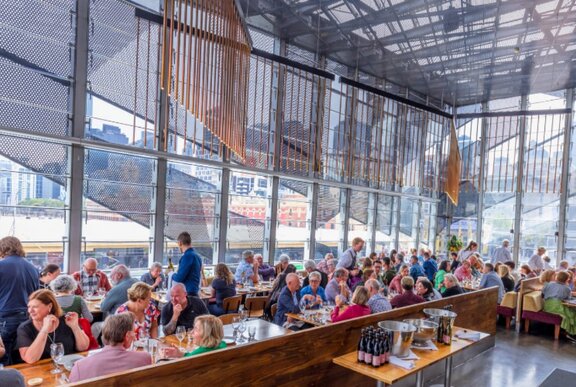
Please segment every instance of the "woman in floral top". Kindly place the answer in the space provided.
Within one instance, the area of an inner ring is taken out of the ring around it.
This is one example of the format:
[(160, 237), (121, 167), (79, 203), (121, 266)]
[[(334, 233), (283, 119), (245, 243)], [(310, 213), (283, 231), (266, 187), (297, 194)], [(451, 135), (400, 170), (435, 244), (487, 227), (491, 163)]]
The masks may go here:
[(128, 290), (128, 297), (129, 301), (123, 304), (117, 309), (116, 314), (127, 312), (133, 313), (135, 317), (134, 324), (134, 330), (137, 340), (144, 337), (157, 338), (158, 336), (158, 317), (160, 316), (160, 312), (151, 301), (152, 291), (152, 287), (143, 282), (135, 282)]

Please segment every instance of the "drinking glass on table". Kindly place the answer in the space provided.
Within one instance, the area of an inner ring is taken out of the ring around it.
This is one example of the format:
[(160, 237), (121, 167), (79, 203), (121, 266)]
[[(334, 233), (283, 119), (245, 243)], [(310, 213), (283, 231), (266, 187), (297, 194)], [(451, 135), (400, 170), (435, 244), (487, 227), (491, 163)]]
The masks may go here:
[(236, 338), (239, 326), (240, 326), (241, 318), (238, 316), (234, 317), (233, 316), (232, 324), (233, 330), (233, 334), (234, 338)]
[(179, 341), (179, 350), (183, 352), (184, 350), (182, 347), (182, 342), (186, 336), (187, 332), (186, 333), (186, 328), (183, 326), (178, 326), (176, 329), (176, 337)]
[(98, 288), (98, 296), (102, 298), (106, 295), (106, 289), (101, 287), (102, 288)]
[(248, 327), (249, 342), (253, 341), (255, 340), (256, 328), (256, 327), (252, 325)]
[(247, 328), (246, 323), (245, 321), (241, 321), (238, 327), (238, 331), (240, 334), (239, 338), (236, 342), (241, 343), (245, 342), (243, 335)]
[(51, 370), (51, 374), (58, 374), (62, 372), (63, 371), (59, 368), (58, 364), (62, 359), (64, 355), (64, 348), (62, 343), (54, 343), (50, 345), (50, 351), (51, 357), (54, 363), (55, 369)]
[(189, 351), (191, 350), (191, 346), (193, 339), (193, 334), (194, 328), (189, 328), (187, 331), (187, 351)]

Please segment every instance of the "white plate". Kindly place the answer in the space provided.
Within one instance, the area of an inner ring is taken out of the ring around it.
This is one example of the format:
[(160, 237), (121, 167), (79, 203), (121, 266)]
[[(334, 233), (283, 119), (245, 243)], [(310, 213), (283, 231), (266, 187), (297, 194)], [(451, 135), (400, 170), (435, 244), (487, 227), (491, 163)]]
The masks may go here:
[(84, 299), (87, 301), (97, 301), (102, 300), (103, 297), (98, 295), (95, 295), (87, 297)]
[[(144, 348), (146, 343), (146, 339), (142, 339), (134, 341), (134, 346), (138, 348)], [(149, 345), (152, 346), (157, 346), (158, 344), (158, 340), (154, 339), (148, 339), (149, 341)]]
[(235, 340), (233, 339), (228, 338), (224, 338), (223, 340), (227, 345), (231, 345), (235, 343)]
[(72, 364), (79, 360), (84, 358), (84, 356), (77, 354), (70, 354), (62, 357), (62, 358), (58, 363), (59, 365), (63, 365), (71, 363)]

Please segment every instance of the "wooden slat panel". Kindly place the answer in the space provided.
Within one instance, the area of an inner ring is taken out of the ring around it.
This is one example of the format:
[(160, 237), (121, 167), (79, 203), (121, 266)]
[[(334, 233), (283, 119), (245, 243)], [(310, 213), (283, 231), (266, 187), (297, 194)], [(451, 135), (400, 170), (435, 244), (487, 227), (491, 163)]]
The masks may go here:
[(177, 361), (159, 366), (152, 366), (133, 371), (95, 379), (82, 385), (98, 387), (133, 386), (184, 385), (188, 384), (201, 385), (269, 386), (274, 385), (368, 385), (374, 383), (370, 379), (357, 375), (333, 364), (332, 359), (354, 350), (362, 327), (375, 324), (379, 321), (393, 319), (398, 320), (422, 316), (421, 309), (428, 307), (443, 307), (450, 304), (458, 315), (456, 322), (458, 326), (492, 334), (496, 333), (496, 320), (497, 288), (491, 288), (444, 299), (403, 308), (322, 327), (315, 328), (245, 346), (240, 346)]

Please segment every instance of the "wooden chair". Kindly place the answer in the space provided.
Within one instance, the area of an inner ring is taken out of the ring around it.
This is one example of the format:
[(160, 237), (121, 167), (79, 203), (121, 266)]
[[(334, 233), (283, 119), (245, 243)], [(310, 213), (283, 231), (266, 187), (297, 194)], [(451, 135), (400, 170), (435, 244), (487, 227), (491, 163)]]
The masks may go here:
[(245, 301), (245, 307), (248, 312), (248, 318), (255, 317), (262, 317), (264, 314), (264, 310), (268, 297), (266, 296), (258, 296), (256, 297), (247, 297)]
[(273, 320), (277, 311), (278, 306), (276, 302), (273, 306), (272, 304), (271, 311), (272, 318)]
[(236, 313), (232, 313), (228, 314), (225, 314), (218, 317), (222, 322), (224, 325), (231, 324), (234, 318), (240, 316), (240, 314)]
[(242, 295), (236, 295), (238, 296), (229, 297), (224, 299), (223, 302), (223, 308), (226, 314), (231, 312), (236, 313), (238, 312), (242, 301)]

